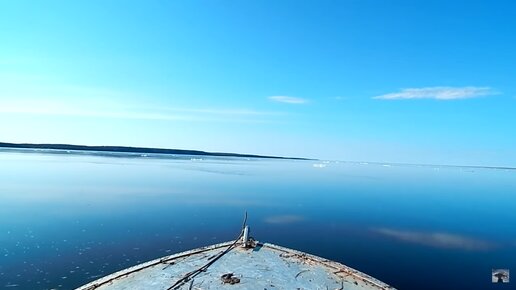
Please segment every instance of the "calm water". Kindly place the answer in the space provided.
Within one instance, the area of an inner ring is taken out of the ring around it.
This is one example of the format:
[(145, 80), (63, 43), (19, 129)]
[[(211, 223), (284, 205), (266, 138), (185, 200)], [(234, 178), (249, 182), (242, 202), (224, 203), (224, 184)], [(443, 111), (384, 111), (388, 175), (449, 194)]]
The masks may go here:
[(3, 149), (0, 153), (0, 288), (19, 289), (70, 289), (107, 274), (147, 260), (200, 246), (231, 240), (238, 234), (245, 209), (249, 212), (252, 235), (257, 239), (297, 249), (335, 260), (356, 268), (400, 289), (515, 289), (516, 281), (505, 285), (491, 284), (491, 268), (510, 268), (516, 278), (516, 170), (382, 165), (374, 164), (223, 158), (193, 160), (189, 157), (161, 158), (155, 156), (139, 157), (135, 155), (106, 156), (83, 154), (22, 153)]

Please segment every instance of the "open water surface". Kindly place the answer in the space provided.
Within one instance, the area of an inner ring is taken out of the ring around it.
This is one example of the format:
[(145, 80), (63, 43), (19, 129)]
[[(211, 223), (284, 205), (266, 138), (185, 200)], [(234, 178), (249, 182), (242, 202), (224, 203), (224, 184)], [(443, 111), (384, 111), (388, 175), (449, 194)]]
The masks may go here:
[(0, 289), (72, 289), (109, 273), (152, 259), (197, 247), (232, 240), (238, 235), (244, 213), (248, 210), (252, 234), (256, 239), (311, 253), (343, 263), (377, 278), (399, 289), (516, 289), (516, 278), (508, 284), (491, 284), (492, 268), (510, 269), (516, 277), (516, 170), (360, 163), (205, 157), (19, 150), (2, 149), (0, 153)]

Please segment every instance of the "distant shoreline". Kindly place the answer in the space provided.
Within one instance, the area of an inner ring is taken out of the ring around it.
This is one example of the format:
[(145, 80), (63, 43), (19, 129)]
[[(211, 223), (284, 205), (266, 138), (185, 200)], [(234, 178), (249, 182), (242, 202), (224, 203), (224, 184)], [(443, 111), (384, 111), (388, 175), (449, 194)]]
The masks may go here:
[(10, 143), (0, 142), (0, 148), (23, 149), (40, 149), (63, 150), (85, 151), (106, 152), (132, 153), (153, 154), (184, 155), (207, 156), (232, 157), (257, 158), (276, 159), (301, 160), (314, 160), (308, 158), (286, 157), (272, 156), (249, 154), (230, 153), (218, 152), (209, 152), (197, 150), (168, 149), (158, 148), (135, 147), (121, 146), (89, 146), (83, 145), (61, 144), (43, 144), (21, 143)]

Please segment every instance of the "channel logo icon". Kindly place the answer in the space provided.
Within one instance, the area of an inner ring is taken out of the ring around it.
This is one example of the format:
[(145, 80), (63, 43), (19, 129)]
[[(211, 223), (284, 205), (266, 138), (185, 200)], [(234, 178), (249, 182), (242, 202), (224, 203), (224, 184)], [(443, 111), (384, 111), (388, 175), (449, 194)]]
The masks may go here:
[(509, 283), (510, 277), (509, 270), (507, 269), (492, 269), (492, 283)]

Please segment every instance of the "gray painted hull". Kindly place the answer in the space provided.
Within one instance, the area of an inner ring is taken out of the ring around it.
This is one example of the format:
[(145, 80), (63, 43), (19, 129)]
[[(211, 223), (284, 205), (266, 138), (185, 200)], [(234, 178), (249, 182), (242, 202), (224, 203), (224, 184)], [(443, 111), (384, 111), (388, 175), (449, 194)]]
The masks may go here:
[[(251, 289), (308, 289), (312, 290), (321, 289), (344, 289), (348, 290), (383, 289), (396, 290), (380, 281), (356, 270), (336, 262), (301, 252), (266, 243), (250, 249), (237, 246), (215, 262), (208, 268), (173, 289), (232, 289), (236, 290)], [(131, 267), (104, 277), (78, 288), (80, 290), (148, 289), (168, 289), (186, 274), (201, 267), (234, 243), (228, 242), (176, 254), (151, 261)], [(220, 277), (231, 272), (238, 282), (234, 284), (226, 283)]]

